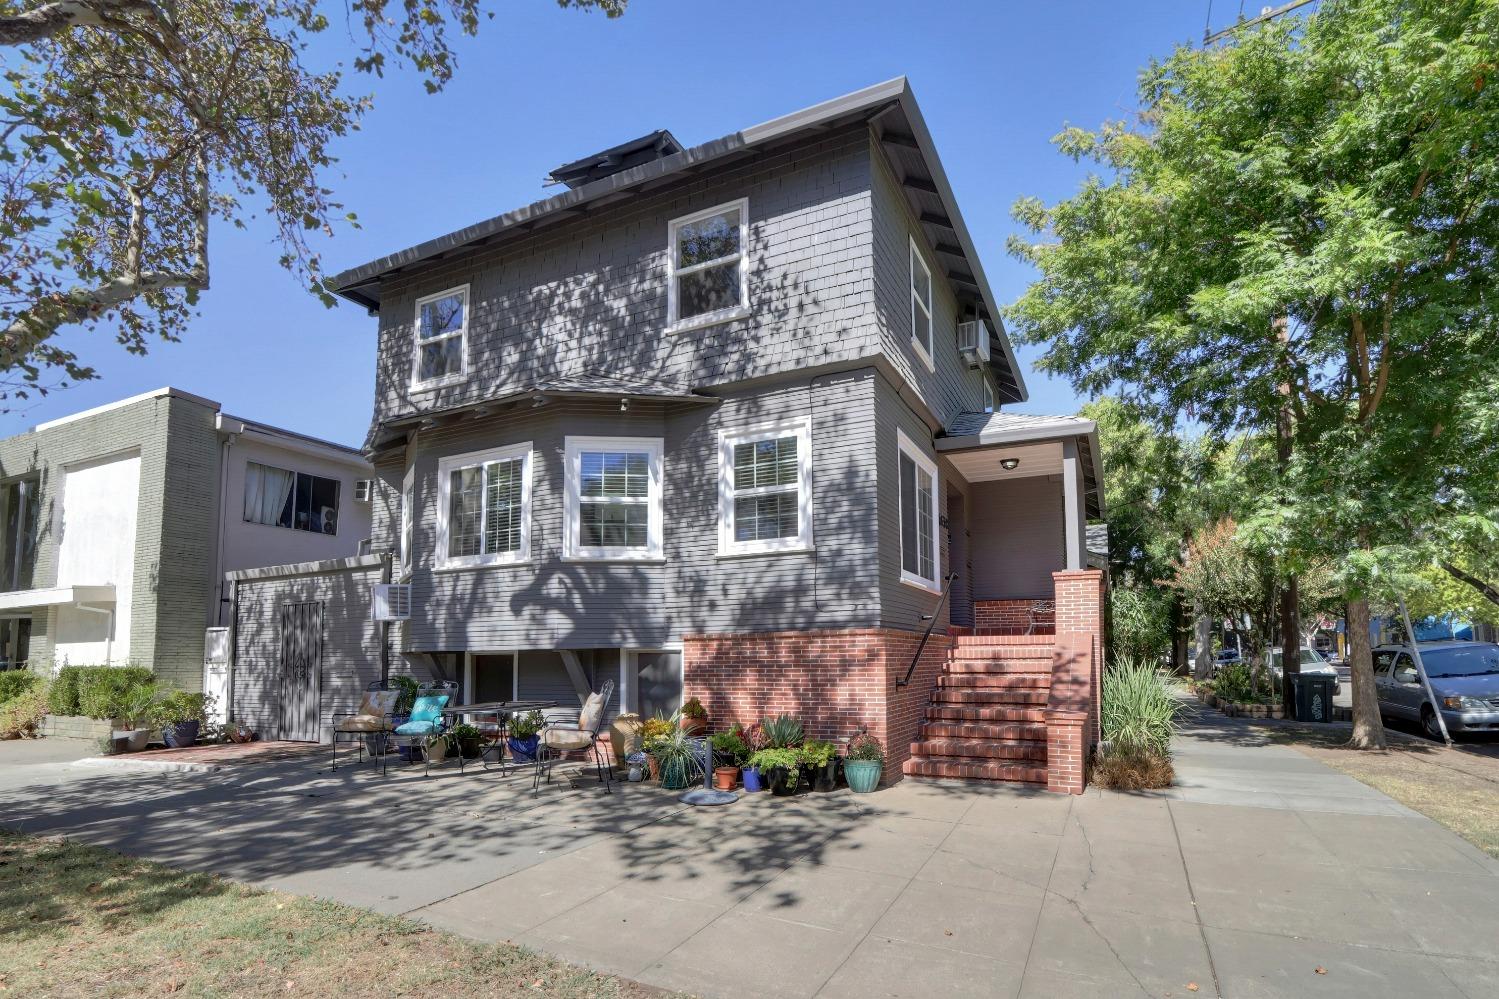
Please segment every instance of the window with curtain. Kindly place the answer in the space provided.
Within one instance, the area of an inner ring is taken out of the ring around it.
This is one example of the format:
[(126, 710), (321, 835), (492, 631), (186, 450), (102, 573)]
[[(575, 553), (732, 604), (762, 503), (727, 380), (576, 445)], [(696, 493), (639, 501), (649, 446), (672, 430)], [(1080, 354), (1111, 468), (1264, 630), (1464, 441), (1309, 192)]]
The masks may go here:
[(522, 561), (529, 557), (529, 510), (531, 479), (531, 443), (527, 442), (484, 452), (448, 457), (439, 461), (439, 568), (448, 568)]
[(279, 468), (255, 462), (247, 462), (244, 495), (243, 518), (245, 522), (331, 535), (336, 535), (340, 484), (338, 480)]

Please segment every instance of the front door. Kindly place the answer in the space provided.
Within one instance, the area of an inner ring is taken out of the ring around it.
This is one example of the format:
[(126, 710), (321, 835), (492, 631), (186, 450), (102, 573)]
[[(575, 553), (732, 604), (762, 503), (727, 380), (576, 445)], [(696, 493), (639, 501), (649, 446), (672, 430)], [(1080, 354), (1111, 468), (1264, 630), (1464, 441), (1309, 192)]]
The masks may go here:
[(315, 742), (320, 740), (319, 717), (319, 700), (321, 660), (322, 601), (309, 601), (282, 605), (281, 611), (281, 670), (280, 737), (285, 740)]

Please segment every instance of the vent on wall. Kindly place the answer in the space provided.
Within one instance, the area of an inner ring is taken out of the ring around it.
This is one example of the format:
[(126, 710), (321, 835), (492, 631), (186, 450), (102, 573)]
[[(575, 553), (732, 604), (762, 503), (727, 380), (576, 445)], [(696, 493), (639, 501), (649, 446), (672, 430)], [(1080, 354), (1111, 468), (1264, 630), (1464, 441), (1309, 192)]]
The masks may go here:
[(973, 320), (958, 324), (957, 333), (958, 349), (972, 368), (977, 368), (980, 364), (990, 362), (990, 336), (987, 324), (984, 320)]
[(368, 503), (372, 500), (373, 486), (373, 479), (360, 479), (355, 481), (354, 487), (354, 498), (356, 502), (364, 503)]
[(401, 584), (388, 583), (374, 585), (372, 589), (372, 618), (377, 621), (398, 621), (410, 619), (412, 602), (410, 584)]

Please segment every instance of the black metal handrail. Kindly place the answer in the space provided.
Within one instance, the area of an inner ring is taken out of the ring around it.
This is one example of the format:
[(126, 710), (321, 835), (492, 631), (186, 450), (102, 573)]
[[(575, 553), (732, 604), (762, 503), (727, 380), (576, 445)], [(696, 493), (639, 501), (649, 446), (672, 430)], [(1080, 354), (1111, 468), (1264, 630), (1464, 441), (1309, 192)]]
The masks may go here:
[(909, 684), (916, 668), (923, 650), (940, 616), (943, 607), (948, 597), (953, 582), (959, 575), (954, 571), (949, 573), (946, 577), (937, 606), (929, 617), (930, 621), (923, 635), (904, 677), (897, 681), (897, 687), (903, 687)]

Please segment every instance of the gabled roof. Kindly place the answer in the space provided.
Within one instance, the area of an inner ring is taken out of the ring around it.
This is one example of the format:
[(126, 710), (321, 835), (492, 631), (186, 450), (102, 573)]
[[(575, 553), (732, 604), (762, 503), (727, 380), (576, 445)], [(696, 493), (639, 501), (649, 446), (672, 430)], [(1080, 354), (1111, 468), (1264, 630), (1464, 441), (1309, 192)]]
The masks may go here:
[(991, 413), (967, 412), (958, 414), (934, 442), (938, 452), (949, 452), (1069, 439), (1075, 439), (1083, 473), (1088, 517), (1101, 520), (1106, 514), (1101, 478), (1101, 461), (1095, 421), (1073, 416), (1008, 413), (996, 411)]
[[(868, 122), (889, 159), (909, 204), (941, 262), (941, 269), (958, 294), (962, 305), (990, 324), (992, 365), (1002, 402), (1020, 402), (1028, 398), (1021, 371), (1003, 327), (997, 304), (923, 118), (906, 79), (899, 77), (716, 139), (609, 174), (575, 188), (355, 267), (334, 276), (328, 284), (342, 297), (373, 310), (380, 306), (380, 284), (386, 278), (584, 216), (599, 208), (677, 182), (687, 177), (846, 125)], [(586, 168), (591, 157), (559, 169)]]

